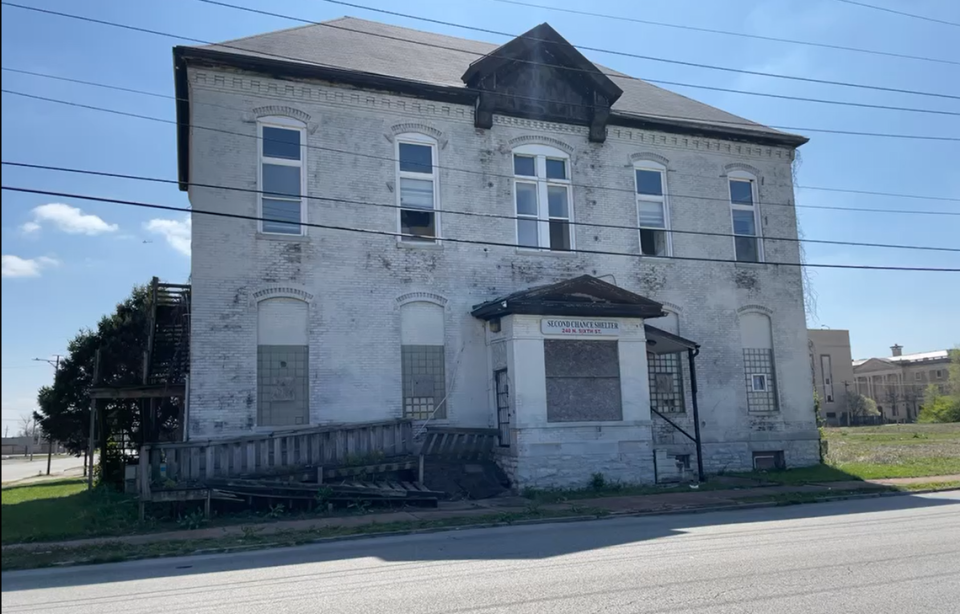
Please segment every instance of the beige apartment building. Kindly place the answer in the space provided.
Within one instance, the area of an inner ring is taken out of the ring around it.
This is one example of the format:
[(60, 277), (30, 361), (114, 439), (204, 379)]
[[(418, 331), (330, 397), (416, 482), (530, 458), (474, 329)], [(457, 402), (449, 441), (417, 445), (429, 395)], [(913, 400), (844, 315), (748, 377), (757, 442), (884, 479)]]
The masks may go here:
[(942, 393), (947, 393), (948, 371), (950, 360), (948, 350), (941, 350), (911, 354), (902, 354), (902, 346), (894, 344), (891, 348), (891, 357), (861, 359), (853, 362), (856, 391), (874, 400), (886, 422), (910, 422), (915, 421), (922, 405), (923, 395), (928, 385), (932, 383), (938, 385)]
[(829, 329), (808, 329), (808, 343), (814, 387), (820, 399), (820, 416), (829, 425), (847, 424), (846, 415), (848, 409), (847, 394), (856, 391), (849, 334), (849, 330)]

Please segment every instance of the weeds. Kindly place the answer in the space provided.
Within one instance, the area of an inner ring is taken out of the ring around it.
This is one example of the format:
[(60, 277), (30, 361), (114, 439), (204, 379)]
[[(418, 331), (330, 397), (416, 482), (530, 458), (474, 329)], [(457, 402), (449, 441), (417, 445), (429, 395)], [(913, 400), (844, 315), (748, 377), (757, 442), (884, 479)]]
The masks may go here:
[(185, 529), (192, 530), (198, 529), (208, 522), (202, 511), (195, 510), (187, 514), (180, 516), (177, 521), (178, 526)]
[(268, 510), (265, 514), (265, 517), (271, 519), (277, 519), (281, 518), (285, 515), (286, 509), (284, 505), (279, 503), (274, 505), (270, 505)]
[(607, 485), (605, 476), (602, 473), (596, 472), (591, 475), (589, 485), (591, 489), (597, 491), (601, 491), (605, 489)]

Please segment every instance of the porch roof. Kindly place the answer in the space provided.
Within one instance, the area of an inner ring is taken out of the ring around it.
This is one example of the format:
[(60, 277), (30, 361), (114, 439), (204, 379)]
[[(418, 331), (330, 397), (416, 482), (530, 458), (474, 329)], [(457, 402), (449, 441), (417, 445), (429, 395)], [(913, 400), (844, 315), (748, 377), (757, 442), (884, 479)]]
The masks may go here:
[(667, 354), (678, 353), (687, 350), (697, 350), (700, 346), (696, 342), (660, 329), (650, 325), (645, 324), (644, 327), (647, 340), (647, 351), (652, 354)]
[(488, 320), (514, 314), (608, 317), (655, 318), (663, 316), (662, 304), (589, 275), (584, 275), (568, 280), (515, 292), (475, 306), (471, 313), (479, 319)]

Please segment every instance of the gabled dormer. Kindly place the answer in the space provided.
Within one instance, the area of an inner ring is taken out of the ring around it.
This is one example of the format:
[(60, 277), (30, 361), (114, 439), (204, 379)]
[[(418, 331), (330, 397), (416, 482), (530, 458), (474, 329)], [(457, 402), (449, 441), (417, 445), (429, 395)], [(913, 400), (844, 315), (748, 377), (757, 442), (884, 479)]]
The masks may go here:
[(462, 78), (467, 87), (479, 91), (474, 125), (481, 128), (492, 128), (494, 113), (505, 115), (589, 126), (589, 140), (603, 143), (611, 106), (623, 93), (620, 88), (549, 25), (544, 22), (472, 63)]

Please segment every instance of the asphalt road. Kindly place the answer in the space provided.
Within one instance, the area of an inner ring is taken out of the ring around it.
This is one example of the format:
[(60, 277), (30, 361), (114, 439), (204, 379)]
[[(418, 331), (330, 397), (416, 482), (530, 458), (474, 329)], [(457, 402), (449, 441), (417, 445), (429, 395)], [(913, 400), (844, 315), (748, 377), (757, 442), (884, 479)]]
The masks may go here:
[(263, 613), (345, 612), (365, 614), (432, 613), (657, 613), (892, 614), (960, 611), (960, 492), (926, 496), (894, 497), (735, 512), (636, 518), (478, 530), (362, 540), (266, 551), (2, 574), (3, 614), (27, 612), (98, 613)]
[[(39, 474), (45, 475), (46, 471), (47, 458), (46, 454), (35, 454), (33, 462), (17, 458), (2, 461), (2, 482), (6, 483), (35, 477)], [(66, 456), (68, 457), (53, 457), (51, 464), (51, 475), (59, 475), (64, 474), (73, 475), (82, 473), (83, 463), (83, 457)]]

